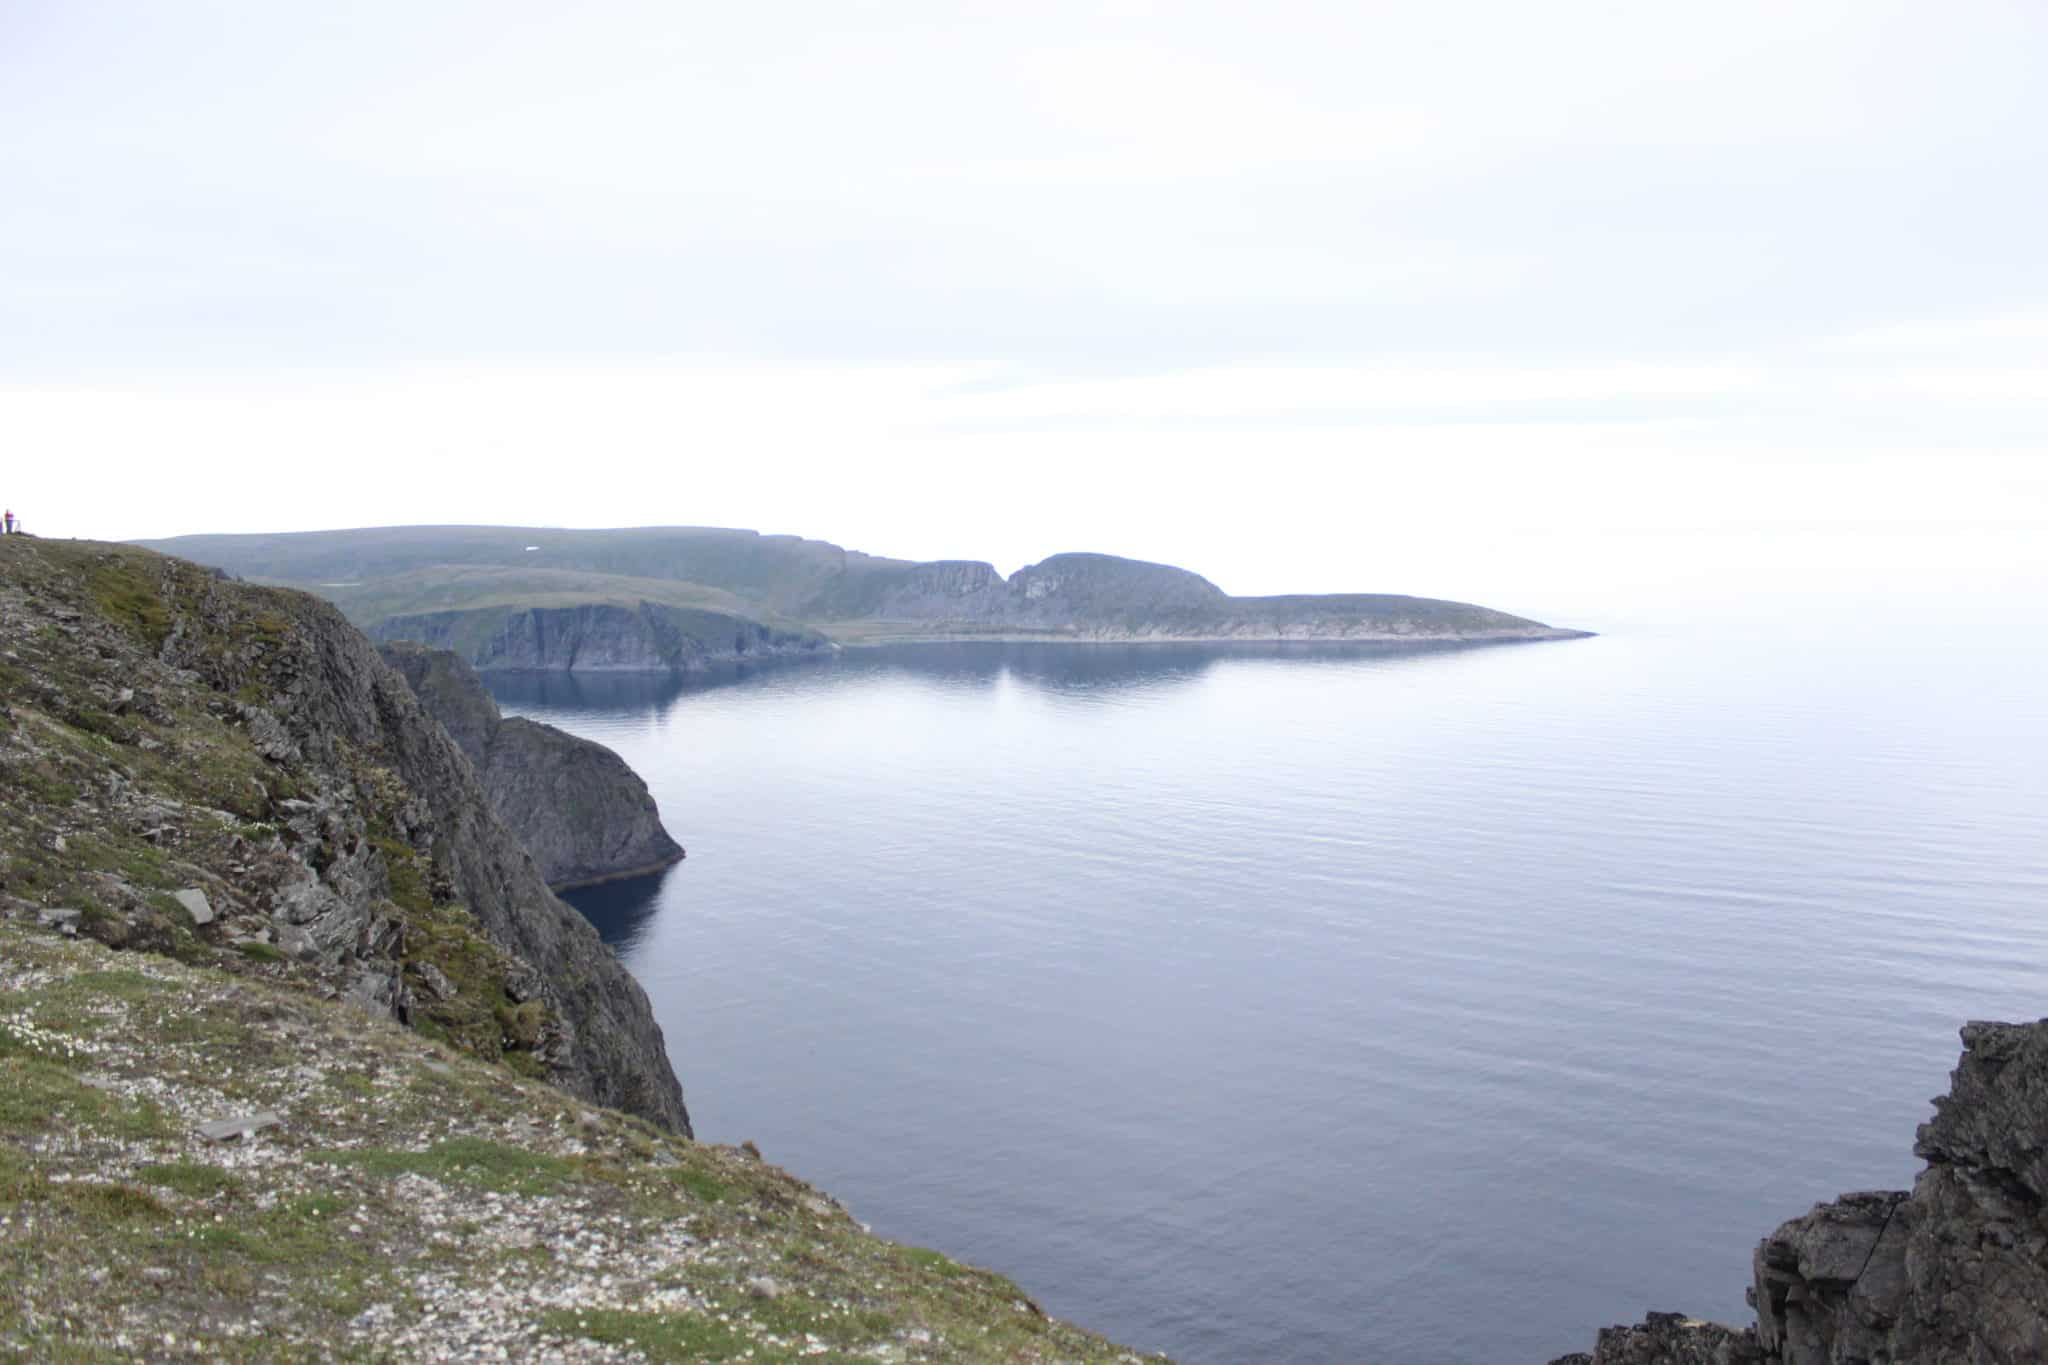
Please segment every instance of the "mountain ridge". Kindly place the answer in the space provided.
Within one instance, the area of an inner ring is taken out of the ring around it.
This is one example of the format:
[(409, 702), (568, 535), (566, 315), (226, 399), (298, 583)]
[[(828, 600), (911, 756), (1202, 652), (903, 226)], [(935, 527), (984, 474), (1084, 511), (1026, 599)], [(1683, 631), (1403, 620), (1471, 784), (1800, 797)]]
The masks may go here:
[[(1236, 598), (1189, 569), (1095, 552), (1062, 552), (1005, 576), (984, 560), (913, 561), (872, 555), (816, 540), (721, 528), (649, 527), (588, 530), (471, 526), (378, 528), (265, 536), (204, 536), (143, 543), (250, 577), (284, 582), (356, 604), (357, 620), (381, 639), (411, 638), (458, 650), (477, 668), (663, 667), (686, 672), (693, 662), (803, 653), (805, 629), (842, 644), (969, 638), (1100, 642), (1357, 640), (1533, 641), (1578, 638), (1585, 634), (1468, 603), (1398, 594), (1291, 594)], [(607, 629), (624, 629), (624, 613), (711, 612), (678, 628), (693, 644), (666, 652), (644, 643), (662, 632), (658, 621), (639, 629), (643, 641), (613, 649), (584, 666), (555, 652), (495, 643), (512, 632), (532, 636), (566, 623), (543, 613), (573, 608), (614, 613)], [(393, 611), (373, 621), (367, 613), (408, 599), (438, 603), (439, 611)], [(733, 603), (758, 630), (750, 643)]]

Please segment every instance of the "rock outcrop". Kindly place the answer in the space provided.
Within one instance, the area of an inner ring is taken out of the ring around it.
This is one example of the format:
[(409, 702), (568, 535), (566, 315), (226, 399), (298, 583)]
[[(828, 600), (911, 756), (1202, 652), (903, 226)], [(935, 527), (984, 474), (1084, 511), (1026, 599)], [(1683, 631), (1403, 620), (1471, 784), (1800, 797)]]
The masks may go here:
[(611, 749), (535, 721), (503, 717), (473, 669), (455, 653), (406, 642), (381, 645), (381, 657), (402, 675), (431, 716), (442, 723), (475, 770), (495, 811), (532, 854), (545, 880), (556, 890), (656, 871), (683, 858), (684, 851), (662, 826), (657, 807), (643, 780)]
[(408, 641), (455, 652), (478, 670), (666, 672), (685, 675), (719, 666), (830, 654), (833, 644), (815, 631), (779, 627), (728, 613), (642, 602), (633, 605), (590, 603), (559, 607), (499, 606), (388, 617), (369, 631), (378, 642)]
[(1655, 1315), (1643, 1326), (1603, 1331), (1591, 1365), (2025, 1365), (2048, 1360), (2048, 1020), (2033, 1024), (1971, 1023), (1962, 1028), (1963, 1055), (1933, 1118), (1919, 1129), (1914, 1152), (1928, 1163), (1911, 1190), (1851, 1193), (1784, 1224), (1760, 1244), (1753, 1257), (1755, 1327), (1742, 1331)]
[(75, 930), (115, 947), (146, 948), (297, 980), (598, 1102), (689, 1132), (683, 1097), (645, 995), (584, 919), (550, 893), (532, 859), (493, 811), (467, 759), (370, 643), (329, 604), (302, 593), (229, 582), (215, 572), (127, 547), (3, 538), (0, 545), (0, 913), (30, 918), (73, 909)]
[(1678, 1313), (1652, 1312), (1639, 1325), (1602, 1328), (1593, 1354), (1578, 1353), (1554, 1359), (1550, 1365), (1761, 1365), (1754, 1330), (1739, 1331), (1717, 1324), (1690, 1318)]

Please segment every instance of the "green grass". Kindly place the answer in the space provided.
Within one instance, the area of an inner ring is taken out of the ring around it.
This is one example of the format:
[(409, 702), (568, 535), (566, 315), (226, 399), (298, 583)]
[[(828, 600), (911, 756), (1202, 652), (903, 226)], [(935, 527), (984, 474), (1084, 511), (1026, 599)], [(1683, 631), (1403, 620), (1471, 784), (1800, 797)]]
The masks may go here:
[(733, 1196), (732, 1187), (709, 1173), (687, 1166), (681, 1166), (668, 1171), (668, 1179), (700, 1202), (714, 1204), (724, 1202)]
[(144, 556), (118, 552), (101, 555), (87, 572), (86, 585), (92, 605), (101, 616), (128, 629), (152, 651), (160, 647), (171, 629), (171, 617)]
[[(613, 1310), (553, 1310), (542, 1315), (542, 1330), (555, 1335), (585, 1339), (617, 1346), (631, 1346), (657, 1364), (737, 1360), (754, 1344), (735, 1329), (705, 1314), (628, 1312)], [(761, 1365), (776, 1365), (797, 1358), (790, 1354), (755, 1349), (749, 1358)]]
[(185, 1160), (145, 1165), (139, 1169), (136, 1178), (143, 1183), (169, 1189), (195, 1199), (204, 1199), (241, 1189), (241, 1182), (228, 1172), (210, 1164)]
[(954, 1278), (964, 1273), (963, 1268), (942, 1253), (922, 1248), (904, 1248), (903, 1255), (913, 1266), (947, 1279)]
[(312, 1154), (312, 1159), (332, 1165), (354, 1167), (376, 1177), (391, 1178), (408, 1172), (444, 1182), (458, 1182), (499, 1192), (534, 1195), (552, 1193), (578, 1174), (578, 1167), (569, 1161), (479, 1138), (463, 1137), (445, 1140), (419, 1152), (382, 1148), (328, 1150)]
[(175, 1131), (169, 1119), (149, 1100), (132, 1103), (79, 1082), (68, 1065), (40, 1056), (0, 1054), (0, 1137), (26, 1137), (62, 1127), (83, 1127), (101, 1136), (128, 1142), (166, 1138)]
[(55, 1202), (82, 1218), (97, 1222), (166, 1222), (173, 1217), (171, 1210), (147, 1191), (126, 1184), (94, 1182), (66, 1182), (46, 1186)]
[(778, 1336), (797, 1338), (812, 1336), (835, 1345), (850, 1346), (865, 1344), (892, 1334), (898, 1321), (888, 1313), (873, 1309), (841, 1308), (797, 1291), (769, 1299), (751, 1299), (744, 1290), (726, 1296), (724, 1305), (731, 1311), (744, 1313)]
[(762, 620), (764, 613), (728, 592), (685, 582), (599, 573), (531, 568), (448, 566), (384, 577), (349, 587), (306, 584), (336, 603), (351, 620), (364, 627), (394, 616), (501, 608), (563, 607), (596, 604), (634, 606), (643, 601), (669, 606), (718, 611)]

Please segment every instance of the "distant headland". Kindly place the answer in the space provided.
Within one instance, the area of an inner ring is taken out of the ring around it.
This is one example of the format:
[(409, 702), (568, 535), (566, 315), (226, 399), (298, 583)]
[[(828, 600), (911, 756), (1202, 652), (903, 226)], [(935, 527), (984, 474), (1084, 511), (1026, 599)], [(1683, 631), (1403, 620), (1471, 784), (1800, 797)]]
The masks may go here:
[(199, 535), (139, 543), (261, 582), (301, 588), (329, 598), (376, 640), (412, 640), (454, 651), (478, 669), (693, 672), (724, 663), (818, 655), (848, 645), (963, 639), (1103, 642), (1526, 641), (1578, 638), (1587, 635), (1472, 604), (1388, 593), (1235, 597), (1186, 569), (1096, 553), (1060, 553), (1006, 577), (985, 561), (907, 561), (869, 555), (822, 541), (732, 529), (688, 527), (564, 530), (524, 527), (422, 526), (263, 535)]

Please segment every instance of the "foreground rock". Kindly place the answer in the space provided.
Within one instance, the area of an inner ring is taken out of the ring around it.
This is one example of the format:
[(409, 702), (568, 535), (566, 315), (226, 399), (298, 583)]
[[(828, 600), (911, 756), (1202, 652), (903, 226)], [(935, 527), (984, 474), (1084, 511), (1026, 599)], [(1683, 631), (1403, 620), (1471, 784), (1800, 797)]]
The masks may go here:
[(872, 1236), (832, 1199), (740, 1149), (703, 1145), (432, 1043), (409, 1031), (287, 985), (127, 952), (0, 919), (0, 1359), (30, 1361), (683, 1361), (1056, 1362), (1138, 1365), (1137, 1355), (1037, 1312), (1022, 1290), (1000, 1275)]
[(2032, 1024), (1972, 1023), (1962, 1029), (1963, 1053), (1947, 1097), (1935, 1100), (1936, 1115), (1919, 1130), (1914, 1152), (1928, 1163), (1911, 1191), (1851, 1193), (1784, 1224), (1760, 1244), (1753, 1258), (1755, 1327), (1741, 1331), (1654, 1315), (1641, 1327), (1607, 1329), (1590, 1359), (1596, 1365), (2020, 1365), (2048, 1360), (2048, 1021)]
[(199, 567), (132, 548), (0, 537), (0, 913), (42, 921), (54, 911), (77, 911), (64, 923), (85, 937), (289, 980), (390, 1016), (469, 1051), (686, 1134), (689, 1116), (644, 993), (578, 914), (551, 895), (530, 857), (494, 812), (462, 754), (365, 638), (330, 605), (301, 593), (233, 583)]
[(536, 860), (544, 879), (556, 890), (660, 870), (683, 858), (684, 851), (662, 826), (656, 805), (643, 780), (609, 748), (520, 717), (505, 720), (472, 668), (455, 653), (401, 641), (382, 645), (380, 655), (405, 678), (430, 715), (443, 724), (475, 770), (493, 807)]

